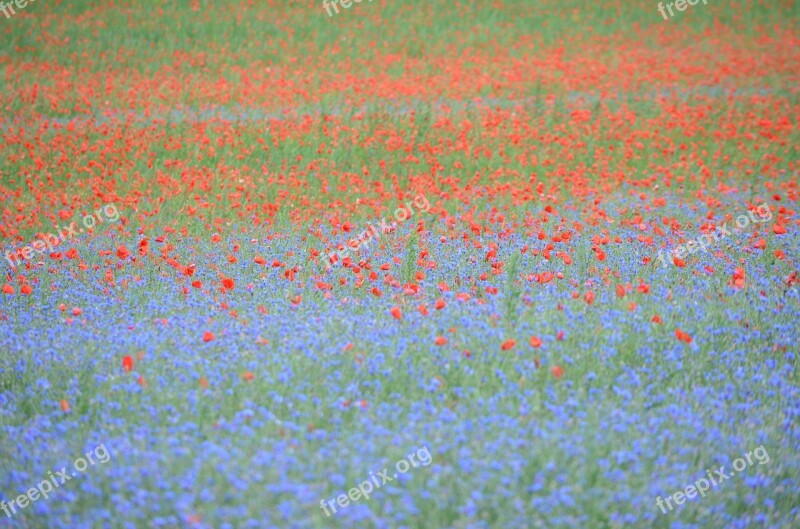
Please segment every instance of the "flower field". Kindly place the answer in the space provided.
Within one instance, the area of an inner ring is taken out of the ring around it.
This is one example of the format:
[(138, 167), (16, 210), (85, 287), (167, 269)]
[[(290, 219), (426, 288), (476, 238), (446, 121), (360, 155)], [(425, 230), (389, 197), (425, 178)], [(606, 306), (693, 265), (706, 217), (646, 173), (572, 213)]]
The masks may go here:
[(698, 1), (663, 18), (656, 2), (558, 0), (471, 2), (433, 0), (241, 1), (36, 1), (0, 17), (0, 250), (0, 528), (68, 529), (211, 528), (572, 529), (791, 529), (800, 527), (800, 128), (800, 4), (794, 0)]

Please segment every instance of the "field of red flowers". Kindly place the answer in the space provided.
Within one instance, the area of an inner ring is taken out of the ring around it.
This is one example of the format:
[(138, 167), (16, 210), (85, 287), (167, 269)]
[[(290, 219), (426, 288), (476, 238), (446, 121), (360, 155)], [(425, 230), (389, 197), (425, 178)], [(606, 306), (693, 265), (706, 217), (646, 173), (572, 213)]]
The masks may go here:
[(0, 528), (527, 528), (800, 528), (800, 274), (799, 270), (800, 8), (795, 0), (669, 3), (675, 15), (664, 19), (656, 2), (371, 0), (333, 1), (24, 1), (0, 5), (0, 250)]

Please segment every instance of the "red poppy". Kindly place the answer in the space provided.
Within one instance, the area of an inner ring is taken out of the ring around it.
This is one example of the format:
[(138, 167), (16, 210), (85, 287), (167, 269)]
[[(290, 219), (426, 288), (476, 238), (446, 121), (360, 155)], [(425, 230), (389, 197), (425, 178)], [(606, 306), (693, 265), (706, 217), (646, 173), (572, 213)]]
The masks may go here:
[(441, 346), (446, 344), (449, 342), (448, 341), (445, 337), (441, 336), (437, 336), (436, 340), (435, 338), (435, 343), (437, 346)]
[(508, 339), (501, 344), (501, 350), (507, 350), (511, 349), (515, 346), (516, 342), (512, 339)]
[(204, 342), (209, 342), (215, 339), (215, 336), (213, 332), (207, 331), (203, 334), (203, 338), (202, 338)]
[(675, 332), (676, 338), (681, 341), (683, 341), (687, 343), (691, 343), (693, 341), (692, 340), (691, 336), (684, 332), (680, 329), (676, 329)]
[(133, 370), (134, 365), (134, 361), (132, 356), (124, 356), (122, 359), (122, 364), (124, 371), (129, 372)]
[(396, 306), (390, 310), (390, 312), (395, 319), (400, 320), (402, 319), (402, 312), (400, 308)]
[(561, 378), (564, 374), (564, 370), (561, 366), (557, 365), (556, 365), (551, 368), (551, 372), (553, 376), (557, 379)]
[(535, 348), (537, 348), (541, 347), (542, 343), (541, 339), (537, 336), (533, 335), (530, 339), (530, 345)]
[(742, 288), (746, 286), (746, 275), (744, 269), (740, 267), (737, 267), (732, 275), (732, 280), (731, 278), (730, 284), (736, 288)]
[(584, 298), (585, 302), (589, 305), (592, 305), (595, 299), (595, 295), (594, 295), (593, 291), (590, 290), (585, 293)]

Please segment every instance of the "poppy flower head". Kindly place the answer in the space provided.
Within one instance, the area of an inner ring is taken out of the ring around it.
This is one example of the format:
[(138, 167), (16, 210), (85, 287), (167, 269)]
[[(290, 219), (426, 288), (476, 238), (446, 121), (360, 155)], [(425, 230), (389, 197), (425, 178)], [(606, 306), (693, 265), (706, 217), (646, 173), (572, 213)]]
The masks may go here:
[(508, 350), (512, 349), (515, 345), (516, 344), (515, 340), (511, 339), (509, 339), (504, 341), (501, 345), (501, 350), (505, 351)]

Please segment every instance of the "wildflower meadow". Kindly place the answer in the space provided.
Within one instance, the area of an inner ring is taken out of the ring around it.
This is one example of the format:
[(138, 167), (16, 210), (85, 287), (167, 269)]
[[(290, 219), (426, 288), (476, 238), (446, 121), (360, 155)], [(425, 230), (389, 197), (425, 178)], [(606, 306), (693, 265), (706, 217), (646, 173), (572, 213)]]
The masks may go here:
[(0, 529), (336, 529), (800, 529), (800, 2), (793, 0), (624, 1), (552, 0), (445, 1), (441, 0), (7, 0), (0, 7)]

